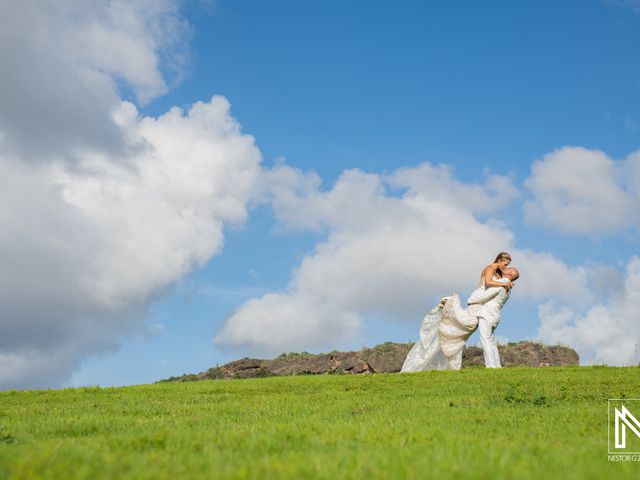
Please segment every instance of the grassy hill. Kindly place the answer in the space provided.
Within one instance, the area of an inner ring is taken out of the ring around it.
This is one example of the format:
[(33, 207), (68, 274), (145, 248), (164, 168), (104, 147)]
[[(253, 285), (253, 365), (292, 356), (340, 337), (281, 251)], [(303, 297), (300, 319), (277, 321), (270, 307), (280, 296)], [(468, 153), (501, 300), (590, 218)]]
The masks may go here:
[(329, 375), (299, 376), (157, 384), (117, 388), (88, 388), (0, 393), (0, 478), (250, 478), (269, 479), (296, 478), (353, 479), (498, 478), (508, 479), (577, 478), (639, 478), (640, 463), (607, 461), (607, 398), (640, 398), (640, 368), (586, 367), (516, 368), (496, 370), (470, 369), (403, 374)]

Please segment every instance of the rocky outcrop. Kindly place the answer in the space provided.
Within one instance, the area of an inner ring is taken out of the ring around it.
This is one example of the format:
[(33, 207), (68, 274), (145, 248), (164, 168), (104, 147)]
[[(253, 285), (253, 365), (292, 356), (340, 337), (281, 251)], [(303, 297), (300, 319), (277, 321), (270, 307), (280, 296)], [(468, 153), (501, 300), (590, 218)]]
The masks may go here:
[[(503, 367), (525, 366), (530, 367), (541, 367), (571, 365), (579, 365), (579, 356), (573, 349), (566, 347), (557, 345), (553, 346), (545, 346), (541, 344), (527, 341), (516, 343), (510, 343), (506, 345), (498, 345), (499, 352), (501, 363)], [(467, 347), (463, 352), (463, 367), (480, 366), (484, 366), (484, 359), (481, 347)]]
[[(204, 372), (169, 378), (164, 381), (190, 381), (210, 379), (239, 378), (249, 378), (270, 376), (316, 374), (354, 374), (399, 372), (406, 356), (414, 343), (399, 343), (387, 342), (374, 347), (352, 352), (341, 352), (335, 351), (324, 354), (311, 354), (307, 352), (283, 354), (276, 358), (268, 360), (263, 359), (245, 358), (212, 368)], [(547, 346), (527, 341), (498, 346), (502, 365), (506, 367), (522, 366), (535, 367), (543, 367), (579, 364), (579, 357), (573, 349), (562, 346)], [(463, 368), (485, 366), (481, 347), (465, 347), (462, 364)]]

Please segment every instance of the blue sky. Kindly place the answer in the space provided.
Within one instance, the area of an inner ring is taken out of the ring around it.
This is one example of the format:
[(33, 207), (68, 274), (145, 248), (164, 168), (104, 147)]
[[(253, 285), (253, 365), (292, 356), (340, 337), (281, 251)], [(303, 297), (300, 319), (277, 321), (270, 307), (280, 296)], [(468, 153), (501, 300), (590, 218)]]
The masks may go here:
[[(497, 208), (459, 210), (461, 219), (468, 210), (477, 223), (504, 232), (508, 247), (535, 253), (525, 262), (514, 255), (514, 265), (536, 264), (535, 255), (550, 255), (560, 266), (541, 281), (551, 290), (581, 281), (582, 293), (560, 296), (526, 285), (520, 298), (516, 287), (497, 332), (504, 341), (538, 338), (572, 345), (593, 362), (636, 363), (635, 351), (622, 358), (606, 355), (611, 347), (581, 333), (597, 320), (596, 306), (607, 310), (610, 320), (626, 314), (619, 329), (632, 324), (636, 310), (631, 298), (640, 223), (635, 218), (607, 225), (608, 212), (594, 212), (601, 207), (609, 210), (638, 206), (638, 183), (631, 180), (637, 162), (629, 158), (640, 146), (640, 2), (587, 0), (555, 2), (389, 1), (216, 1), (212, 3), (186, 2), (169, 13), (189, 29), (177, 29), (185, 56), (177, 63), (163, 60), (162, 42), (154, 44), (158, 73), (166, 79), (167, 89), (141, 101), (138, 79), (124, 67), (104, 66), (118, 86), (117, 95), (135, 104), (141, 117), (159, 117), (175, 106), (188, 110), (195, 102), (208, 102), (214, 94), (225, 97), (242, 133), (251, 135), (262, 156), (261, 168), (268, 170), (283, 164), (304, 176), (318, 174), (321, 192), (330, 192), (346, 170), (356, 169), (385, 178), (398, 169), (443, 164), (460, 185), (486, 187), (495, 174), (509, 183), (490, 195)], [(301, 263), (342, 233), (341, 226), (288, 228), (275, 203), (247, 201), (247, 219), (223, 227), (224, 244), (204, 261), (150, 289), (138, 307), (136, 323), (112, 335), (110, 342), (76, 356), (61, 384), (66, 386), (135, 384), (198, 371), (239, 358), (262, 353), (251, 342), (225, 346), (211, 340), (246, 302), (274, 292), (286, 292)], [(422, 313), (411, 319), (393, 316), (393, 307), (358, 311), (363, 330), (321, 344), (305, 341), (286, 350), (323, 351), (371, 346), (386, 341), (416, 341)], [(588, 152), (604, 152), (594, 162), (611, 174), (611, 192), (597, 181), (579, 190), (545, 190), (550, 177), (535, 176), (531, 166), (545, 158), (546, 174), (569, 186)], [(443, 277), (466, 276), (457, 283), (424, 284), (424, 298), (414, 300), (426, 309), (455, 286), (464, 297), (475, 282), (457, 262), (457, 250), (445, 250), (451, 269), (440, 272)], [(543, 200), (551, 198), (582, 209), (560, 212), (569, 220), (594, 201), (593, 227), (587, 219), (569, 229), (550, 219)], [(385, 183), (385, 198), (401, 198), (403, 192)], [(621, 202), (599, 206), (597, 199), (619, 197)], [(563, 312), (572, 318), (560, 326), (552, 320)], [(562, 147), (582, 147), (556, 155), (548, 156)], [(277, 336), (279, 331), (267, 328), (264, 336)], [(325, 327), (340, 330), (339, 321)], [(560, 334), (548, 333), (554, 324)], [(477, 259), (487, 265), (493, 258)]]

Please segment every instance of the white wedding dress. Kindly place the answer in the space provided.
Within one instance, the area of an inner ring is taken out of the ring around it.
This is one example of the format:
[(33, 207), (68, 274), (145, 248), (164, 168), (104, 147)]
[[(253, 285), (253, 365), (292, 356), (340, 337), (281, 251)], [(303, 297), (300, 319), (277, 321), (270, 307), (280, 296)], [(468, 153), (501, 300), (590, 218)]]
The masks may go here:
[[(485, 288), (483, 279), (480, 285), (471, 295), (468, 300), (469, 308), (462, 309), (459, 297), (455, 292), (452, 296), (443, 298), (439, 305), (433, 308), (425, 317), (420, 328), (420, 337), (408, 354), (400, 372), (411, 372), (429, 370), (457, 370), (461, 368), (462, 360), (462, 352), (466, 341), (477, 328), (479, 319), (485, 307), (492, 303), (496, 304), (486, 310), (495, 316), (495, 311), (499, 312), (509, 296), (506, 288), (500, 287), (493, 287)], [(494, 281), (503, 281), (495, 277)]]

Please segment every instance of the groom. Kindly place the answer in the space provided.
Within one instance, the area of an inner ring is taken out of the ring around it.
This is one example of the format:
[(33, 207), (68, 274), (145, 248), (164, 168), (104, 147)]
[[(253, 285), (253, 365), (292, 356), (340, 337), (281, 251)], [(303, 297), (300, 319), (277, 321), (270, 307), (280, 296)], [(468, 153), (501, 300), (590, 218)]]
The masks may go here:
[[(467, 311), (472, 315), (478, 317), (478, 328), (484, 355), (485, 365), (488, 368), (501, 368), (498, 350), (495, 338), (494, 333), (499, 323), (502, 309), (509, 298), (511, 287), (492, 287), (486, 288), (482, 294), (472, 295), (468, 300), (468, 307)], [(510, 267), (503, 270), (503, 278), (513, 282), (519, 278), (519, 272), (515, 267)]]

